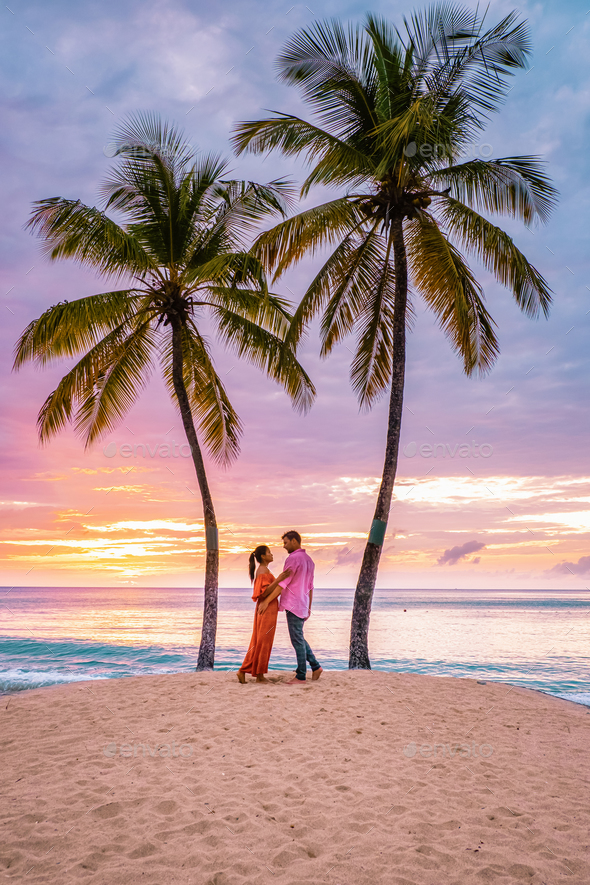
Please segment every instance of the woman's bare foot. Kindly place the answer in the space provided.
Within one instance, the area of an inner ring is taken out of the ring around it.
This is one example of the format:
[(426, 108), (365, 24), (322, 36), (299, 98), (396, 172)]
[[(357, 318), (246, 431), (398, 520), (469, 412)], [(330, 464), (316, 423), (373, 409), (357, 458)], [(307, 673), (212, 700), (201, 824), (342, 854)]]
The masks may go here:
[(306, 684), (306, 680), (301, 680), (295, 677), (295, 678), (285, 682), (284, 684), (289, 685), (294, 685), (305, 686)]
[(244, 672), (238, 671), (237, 674), (238, 681), (242, 684), (246, 684), (246, 676)]
[(324, 669), (320, 666), (319, 668), (312, 672), (312, 681), (315, 681), (319, 679)]
[(269, 683), (269, 681), (265, 676), (261, 674), (256, 677), (256, 682), (259, 683)]

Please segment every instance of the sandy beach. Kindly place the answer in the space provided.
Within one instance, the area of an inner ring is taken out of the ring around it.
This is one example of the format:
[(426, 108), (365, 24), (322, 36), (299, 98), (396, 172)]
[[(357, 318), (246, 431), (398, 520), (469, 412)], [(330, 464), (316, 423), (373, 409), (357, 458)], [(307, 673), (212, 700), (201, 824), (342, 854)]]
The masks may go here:
[(529, 690), (476, 681), (388, 673), (326, 671), (318, 682), (294, 689), (280, 684), (289, 674), (272, 672), (270, 685), (240, 685), (231, 673), (185, 674), (83, 682), (2, 697), (2, 877), (20, 882), (159, 883), (316, 885), (322, 881), (334, 885), (456, 885), (517, 882), (584, 885), (590, 882), (590, 799), (588, 765), (589, 709)]

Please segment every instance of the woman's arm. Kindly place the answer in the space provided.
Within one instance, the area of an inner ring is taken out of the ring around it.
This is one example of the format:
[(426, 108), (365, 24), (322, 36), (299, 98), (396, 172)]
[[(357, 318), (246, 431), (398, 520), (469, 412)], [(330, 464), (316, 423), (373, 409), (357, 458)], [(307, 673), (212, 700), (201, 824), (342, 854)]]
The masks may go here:
[(261, 615), (265, 612), (272, 601), (280, 595), (282, 588), (278, 585), (271, 593), (271, 594), (260, 601), (258, 605), (258, 614)]

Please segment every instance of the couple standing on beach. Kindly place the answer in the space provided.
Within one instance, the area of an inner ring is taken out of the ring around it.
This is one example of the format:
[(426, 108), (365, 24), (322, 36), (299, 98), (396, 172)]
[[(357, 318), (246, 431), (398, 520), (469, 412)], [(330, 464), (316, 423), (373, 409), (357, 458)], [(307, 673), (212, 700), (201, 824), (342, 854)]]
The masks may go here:
[[(241, 684), (246, 683), (246, 673), (252, 674), (258, 682), (268, 682), (264, 674), (268, 672), (268, 665), (272, 649), (276, 627), (278, 612), (285, 611), (291, 641), (297, 657), (296, 676), (285, 684), (292, 685), (306, 685), (306, 663), (309, 662), (312, 672), (312, 680), (319, 680), (322, 670), (303, 634), (303, 625), (310, 615), (313, 593), (314, 562), (301, 546), (301, 535), (295, 531), (288, 531), (282, 536), (283, 546), (288, 554), (283, 572), (275, 579), (268, 568), (274, 557), (268, 546), (260, 545), (249, 557), (249, 572), (253, 587), (252, 599), (256, 601), (253, 632), (249, 649), (237, 675)], [(255, 562), (260, 563), (256, 569)]]

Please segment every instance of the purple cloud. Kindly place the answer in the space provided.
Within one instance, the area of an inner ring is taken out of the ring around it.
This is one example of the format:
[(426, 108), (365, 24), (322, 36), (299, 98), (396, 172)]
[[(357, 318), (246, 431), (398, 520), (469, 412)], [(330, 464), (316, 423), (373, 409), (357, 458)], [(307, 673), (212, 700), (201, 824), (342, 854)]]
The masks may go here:
[(338, 552), (336, 559), (336, 565), (360, 563), (364, 550), (364, 546), (360, 544), (355, 547), (348, 545)]
[(584, 575), (590, 573), (590, 556), (581, 556), (577, 563), (569, 562), (564, 562), (558, 564), (548, 571), (551, 573), (563, 574)]
[(485, 543), (474, 541), (469, 541), (461, 545), (445, 550), (444, 554), (437, 560), (437, 564), (441, 565), (446, 564), (453, 565), (463, 558), (470, 554), (478, 551), (485, 547)]

